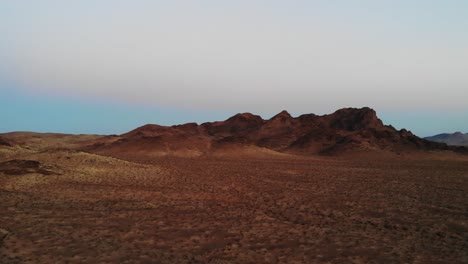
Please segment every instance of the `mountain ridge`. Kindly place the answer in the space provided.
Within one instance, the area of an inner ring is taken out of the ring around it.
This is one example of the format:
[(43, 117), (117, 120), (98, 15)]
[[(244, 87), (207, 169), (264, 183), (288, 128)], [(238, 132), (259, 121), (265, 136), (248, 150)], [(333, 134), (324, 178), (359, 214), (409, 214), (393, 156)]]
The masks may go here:
[(268, 120), (251, 113), (239, 113), (223, 121), (207, 122), (201, 124), (191, 123), (169, 126), (164, 126), (149, 124), (137, 128), (121, 135), (98, 142), (85, 148), (86, 151), (111, 155), (124, 152), (140, 155), (165, 155), (198, 156), (221, 152), (227, 150), (238, 149), (240, 154), (243, 149), (249, 149), (249, 154), (254, 149), (272, 151), (285, 154), (314, 155), (337, 155), (348, 152), (357, 151), (386, 151), (398, 153), (408, 151), (446, 150), (467, 153), (466, 148), (451, 147), (443, 143), (432, 142), (418, 137), (406, 129), (397, 130), (392, 126), (383, 124), (374, 110), (368, 107), (361, 108), (344, 108), (327, 115), (304, 114), (293, 118), (285, 109)]

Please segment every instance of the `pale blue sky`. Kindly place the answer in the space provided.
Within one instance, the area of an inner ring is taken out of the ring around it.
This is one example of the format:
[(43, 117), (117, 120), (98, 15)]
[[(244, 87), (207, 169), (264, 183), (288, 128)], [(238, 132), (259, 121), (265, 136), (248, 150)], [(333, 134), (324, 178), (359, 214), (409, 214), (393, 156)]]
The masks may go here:
[(384, 122), (399, 128), (405, 127), (422, 136), (445, 132), (468, 131), (468, 73), (468, 33), (468, 1), (384, 1), (310, 1), (179, 1), (90, 1), (39, 1), (20, 1), (1, 1), (0, 6), (0, 132), (23, 130), (77, 133), (121, 133), (146, 123), (174, 124), (192, 121), (200, 122), (224, 119), (237, 112), (254, 112), (267, 118), (284, 109), (295, 115), (306, 113), (329, 113), (339, 108), (368, 106), (376, 109)]

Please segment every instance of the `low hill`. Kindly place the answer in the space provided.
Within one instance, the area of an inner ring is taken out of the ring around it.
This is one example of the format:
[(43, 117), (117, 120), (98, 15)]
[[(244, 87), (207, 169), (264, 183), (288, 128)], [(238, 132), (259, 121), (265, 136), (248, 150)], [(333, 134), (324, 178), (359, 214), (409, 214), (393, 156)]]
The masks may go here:
[(77, 135), (71, 134), (49, 133), (23, 132), (12, 132), (0, 134), (0, 146), (13, 147), (19, 147), (34, 150), (42, 150), (40, 151), (59, 149), (78, 149), (91, 144), (105, 136), (99, 135), (89, 135), (85, 134)]

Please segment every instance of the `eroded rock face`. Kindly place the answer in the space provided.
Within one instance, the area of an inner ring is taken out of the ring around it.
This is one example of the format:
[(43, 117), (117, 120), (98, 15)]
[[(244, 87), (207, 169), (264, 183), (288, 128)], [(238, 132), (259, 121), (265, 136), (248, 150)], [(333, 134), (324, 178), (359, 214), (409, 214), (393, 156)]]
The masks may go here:
[(59, 174), (52, 170), (53, 168), (52, 166), (44, 164), (40, 162), (32, 160), (11, 160), (1, 163), (0, 164), (0, 173), (3, 173), (7, 175), (23, 175), (32, 173), (36, 173), (44, 175), (48, 175)]
[(328, 121), (331, 127), (337, 129), (341, 129), (351, 131), (355, 131), (365, 129), (372, 129), (381, 128), (384, 126), (381, 120), (377, 116), (376, 112), (372, 109), (366, 107), (361, 109), (353, 108), (347, 108), (341, 109), (332, 114), (327, 116)]

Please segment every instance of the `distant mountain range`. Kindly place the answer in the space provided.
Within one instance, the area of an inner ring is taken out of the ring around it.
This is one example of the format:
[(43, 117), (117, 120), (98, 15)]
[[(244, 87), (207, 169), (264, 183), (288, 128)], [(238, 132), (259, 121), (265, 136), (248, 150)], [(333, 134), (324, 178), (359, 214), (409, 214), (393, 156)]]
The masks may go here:
[(372, 108), (345, 108), (328, 115), (305, 114), (298, 117), (292, 117), (288, 112), (283, 111), (266, 121), (259, 116), (249, 113), (237, 114), (224, 121), (211, 122), (200, 124), (193, 123), (171, 126), (164, 126), (149, 124), (138, 128), (122, 135), (107, 136), (99, 139), (93, 144), (86, 146), (83, 150), (94, 153), (119, 157), (149, 157), (169, 155), (184, 156), (199, 156), (224, 153), (260, 155), (264, 154), (335, 155), (355, 151), (385, 151), (398, 153), (402, 152), (428, 150), (449, 150), (467, 153), (467, 148), (450, 146), (420, 138), (405, 129), (397, 130), (393, 127), (382, 123)]
[(435, 135), (436, 136), (426, 137), (425, 139), (436, 142), (443, 143), (453, 146), (468, 146), (468, 133), (464, 134), (460, 132), (456, 132), (456, 133), (449, 134), (451, 133), (446, 133)]

